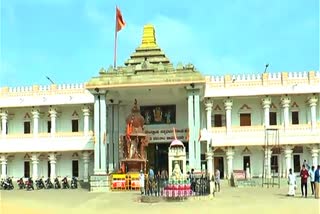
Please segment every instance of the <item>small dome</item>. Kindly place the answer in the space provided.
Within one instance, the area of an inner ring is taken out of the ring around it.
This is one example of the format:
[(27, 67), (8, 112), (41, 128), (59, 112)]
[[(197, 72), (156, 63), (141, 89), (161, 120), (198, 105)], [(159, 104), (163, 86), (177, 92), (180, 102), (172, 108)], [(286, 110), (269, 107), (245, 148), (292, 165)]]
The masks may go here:
[(172, 141), (170, 145), (170, 147), (176, 146), (179, 147), (184, 147), (184, 144), (179, 140), (176, 139)]

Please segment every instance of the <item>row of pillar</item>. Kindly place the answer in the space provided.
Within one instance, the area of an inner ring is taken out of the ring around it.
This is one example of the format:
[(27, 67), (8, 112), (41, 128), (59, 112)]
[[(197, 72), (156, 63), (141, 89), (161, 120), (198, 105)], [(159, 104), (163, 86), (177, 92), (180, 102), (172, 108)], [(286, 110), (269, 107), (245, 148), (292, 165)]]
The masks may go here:
[[(283, 152), (285, 160), (285, 166), (286, 172), (284, 176), (287, 177), (289, 169), (293, 167), (292, 164), (293, 146), (285, 146)], [(230, 178), (233, 170), (233, 161), (235, 152), (234, 151), (232, 147), (228, 147), (226, 152), (227, 168), (227, 177)], [(271, 164), (272, 150), (269, 148), (264, 151), (265, 167), (264, 169), (265, 173), (265, 177), (270, 178), (271, 176)], [(310, 151), (312, 158), (312, 163), (309, 165), (317, 167), (319, 163), (318, 161), (320, 149), (319, 149), (318, 145), (317, 145), (310, 147)], [(212, 151), (206, 153), (206, 157), (207, 163), (208, 173), (212, 176), (214, 171), (213, 164), (213, 158), (214, 154)]]
[[(39, 132), (39, 121), (40, 113), (39, 109), (33, 108), (31, 112), (32, 113), (33, 123), (33, 136), (37, 136)], [(90, 109), (86, 106), (82, 109), (82, 110), (84, 118), (84, 135), (88, 137), (89, 131)], [(51, 124), (51, 128), (50, 132), (52, 136), (54, 136), (56, 132), (56, 126), (57, 110), (54, 108), (50, 108), (49, 111)], [(7, 133), (8, 113), (8, 111), (2, 110), (0, 113), (2, 127), (2, 131), (1, 133), (3, 137), (5, 137)]]
[[(39, 175), (38, 170), (39, 158), (40, 154), (38, 153), (33, 153), (30, 158), (32, 165), (32, 176), (33, 180), (38, 179)], [(83, 178), (85, 182), (87, 182), (89, 177), (89, 168), (90, 156), (90, 152), (86, 151), (84, 151), (82, 156), (84, 167)], [(50, 178), (53, 180), (56, 176), (56, 172), (57, 154), (55, 153), (49, 153), (48, 155), (48, 159), (50, 163)], [(2, 154), (1, 156), (0, 154), (1, 170), (1, 178), (6, 178), (7, 176), (7, 170), (8, 154)]]
[[(308, 98), (308, 103), (310, 107), (311, 123), (312, 130), (315, 130), (316, 128), (317, 123), (316, 110), (318, 99), (315, 95), (313, 95)], [(224, 104), (226, 115), (226, 127), (227, 133), (231, 133), (232, 123), (232, 112), (233, 100), (229, 98), (228, 97), (225, 101), (224, 99)], [(289, 125), (289, 111), (291, 100), (292, 99), (288, 96), (285, 96), (281, 97), (281, 103), (283, 110), (283, 114), (284, 122), (283, 120), (284, 129), (287, 129)], [(271, 98), (268, 96), (264, 98), (262, 98), (262, 106), (264, 110), (264, 123), (265, 127), (269, 127), (270, 126), (269, 115), (270, 109), (272, 102)], [(213, 104), (211, 99), (207, 99), (205, 103), (205, 106), (207, 114), (207, 130), (211, 129), (211, 120), (212, 108)]]

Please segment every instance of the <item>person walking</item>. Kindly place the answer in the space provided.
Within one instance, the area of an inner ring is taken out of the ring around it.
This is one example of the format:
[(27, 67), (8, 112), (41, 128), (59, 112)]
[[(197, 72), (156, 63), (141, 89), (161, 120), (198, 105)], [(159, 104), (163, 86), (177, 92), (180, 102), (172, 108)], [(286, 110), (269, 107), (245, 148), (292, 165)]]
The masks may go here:
[(144, 175), (143, 170), (140, 170), (139, 178), (139, 182), (141, 194), (142, 196), (144, 193), (145, 179)]
[(216, 192), (220, 192), (220, 173), (219, 169), (216, 169), (215, 176), (215, 188)]
[(296, 182), (296, 177), (294, 173), (292, 173), (292, 169), (290, 167), (289, 172), (288, 179), (288, 183), (289, 187), (288, 196), (295, 196)]
[(300, 172), (301, 182), (301, 189), (302, 197), (306, 197), (307, 199), (307, 186), (309, 174), (308, 170), (305, 167), (305, 165), (302, 165), (302, 168)]
[(311, 187), (312, 195), (314, 195), (315, 185), (315, 176), (314, 178), (315, 174), (315, 168), (316, 167), (312, 166), (309, 172), (310, 180)]
[(320, 164), (319, 166), (318, 164), (317, 169), (315, 172), (315, 198), (318, 199), (320, 198)]

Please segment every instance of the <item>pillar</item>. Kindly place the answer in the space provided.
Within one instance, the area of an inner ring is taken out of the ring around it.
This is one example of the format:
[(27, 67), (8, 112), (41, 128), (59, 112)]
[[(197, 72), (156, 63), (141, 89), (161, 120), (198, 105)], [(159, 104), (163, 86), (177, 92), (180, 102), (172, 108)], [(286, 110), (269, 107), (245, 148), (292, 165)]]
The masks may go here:
[(234, 152), (232, 147), (228, 147), (226, 154), (227, 162), (227, 170), (228, 174), (227, 175), (229, 180), (231, 177), (231, 176), (233, 169), (233, 164)]
[(264, 172), (265, 175), (263, 175), (267, 178), (271, 178), (271, 159), (272, 151), (269, 147), (268, 149), (265, 149), (264, 154), (265, 158), (264, 156), (265, 160), (263, 161), (265, 161)]
[(32, 113), (33, 119), (33, 135), (36, 136), (38, 135), (39, 129), (39, 110), (37, 109), (33, 109), (31, 113)]
[(206, 124), (207, 133), (208, 133), (210, 137), (207, 137), (207, 152), (211, 151), (210, 150), (211, 134), (212, 122), (211, 118), (212, 120), (212, 110), (213, 104), (211, 99), (207, 99), (205, 102), (206, 118), (207, 123)]
[(81, 110), (83, 111), (84, 121), (84, 128), (83, 132), (84, 130), (84, 135), (87, 136), (88, 136), (89, 132), (89, 123), (90, 109), (86, 106)]
[(224, 105), (226, 113), (226, 127), (227, 133), (230, 133), (231, 131), (232, 121), (232, 113), (231, 115), (232, 111), (231, 113), (233, 103), (232, 99), (228, 98), (224, 101)]
[(264, 124), (265, 128), (268, 128), (270, 124), (269, 117), (270, 108), (271, 104), (271, 99), (270, 97), (266, 97), (262, 99), (262, 104), (264, 111)]
[(50, 113), (51, 123), (51, 132), (50, 132), (52, 136), (54, 136), (56, 132), (56, 122), (57, 112), (54, 108), (50, 108), (49, 113)]
[(209, 175), (210, 178), (210, 180), (214, 172), (213, 169), (213, 153), (208, 151), (206, 154), (207, 166), (207, 171)]
[(313, 146), (311, 149), (312, 162), (312, 166), (316, 167), (314, 168), (316, 169), (318, 165), (319, 149), (317, 146)]
[(106, 121), (107, 117), (106, 110), (106, 91), (101, 90), (97, 90), (97, 92), (94, 96), (94, 133), (95, 137), (94, 158), (94, 174), (97, 175), (105, 175), (107, 172), (107, 141), (106, 137), (104, 137), (106, 134)]
[(83, 154), (83, 158), (82, 156), (83, 160), (84, 167), (83, 176), (83, 180), (84, 182), (88, 182), (89, 180), (88, 181), (89, 175), (89, 169), (90, 153), (88, 151), (84, 151)]
[(50, 164), (50, 179), (53, 180), (56, 178), (56, 154), (54, 153), (49, 153), (48, 157)]
[(199, 91), (197, 90), (194, 95), (194, 125), (195, 123), (194, 129), (195, 133), (194, 137), (195, 147), (195, 168), (200, 170), (201, 168), (201, 142), (199, 141), (200, 137), (200, 100)]
[(293, 151), (291, 146), (286, 146), (284, 150), (285, 161), (286, 165), (286, 171), (285, 175), (286, 179), (288, 177), (289, 169), (292, 168), (292, 155)]
[(311, 128), (314, 132), (316, 129), (317, 121), (316, 112), (316, 108), (318, 99), (316, 99), (318, 98), (314, 95), (310, 97), (309, 96), (308, 103), (310, 107), (311, 119)]
[(193, 106), (194, 101), (194, 97), (192, 91), (189, 91), (188, 96), (188, 120), (189, 136), (189, 140), (188, 145), (189, 151), (188, 155), (189, 157), (189, 166), (190, 170), (195, 167), (195, 160), (194, 137), (194, 104)]
[(32, 154), (31, 158), (32, 164), (32, 176), (33, 180), (39, 179), (38, 178), (38, 168), (39, 158), (39, 154), (37, 153), (33, 154)]
[(8, 115), (7, 111), (2, 111), (0, 114), (1, 118), (2, 128), (2, 136), (6, 136), (7, 130), (7, 121)]
[(285, 131), (288, 128), (289, 124), (289, 109), (291, 101), (291, 98), (287, 96), (283, 96), (281, 99), (281, 103), (283, 110), (283, 115), (284, 120), (283, 122)]
[(0, 156), (1, 166), (1, 178), (4, 179), (7, 177), (7, 157), (6, 155), (2, 155)]

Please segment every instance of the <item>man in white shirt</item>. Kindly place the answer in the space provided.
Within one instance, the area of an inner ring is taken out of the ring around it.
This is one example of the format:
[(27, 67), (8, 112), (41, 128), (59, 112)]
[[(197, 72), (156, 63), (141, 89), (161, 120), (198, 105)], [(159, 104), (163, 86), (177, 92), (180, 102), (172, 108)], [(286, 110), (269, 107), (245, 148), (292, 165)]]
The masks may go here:
[(292, 169), (290, 167), (289, 172), (288, 179), (288, 183), (289, 187), (288, 196), (295, 196), (296, 182), (296, 178), (295, 174), (292, 173)]
[(312, 166), (309, 172), (310, 179), (311, 189), (312, 191), (312, 195), (314, 195), (315, 185), (315, 168), (316, 167)]

